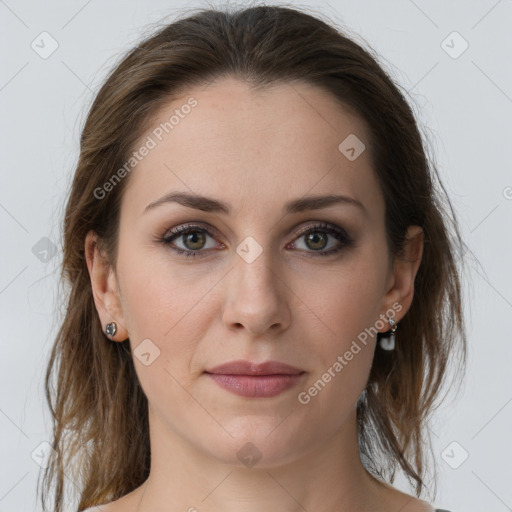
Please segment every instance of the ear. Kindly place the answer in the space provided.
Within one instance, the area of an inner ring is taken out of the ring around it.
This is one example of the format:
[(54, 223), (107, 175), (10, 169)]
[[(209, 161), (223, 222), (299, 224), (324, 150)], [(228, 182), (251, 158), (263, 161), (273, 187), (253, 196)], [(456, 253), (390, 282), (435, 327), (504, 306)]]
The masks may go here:
[(383, 311), (381, 317), (386, 320), (386, 327), (380, 332), (385, 332), (389, 331), (386, 312), (390, 310), (396, 312), (394, 319), (397, 323), (404, 317), (411, 306), (414, 294), (414, 281), (422, 259), (424, 237), (422, 228), (420, 226), (412, 225), (408, 227), (402, 252), (394, 258), (393, 269), (389, 277), (386, 294), (383, 301)]
[(125, 327), (125, 322), (119, 292), (117, 277), (113, 268), (110, 264), (98, 245), (98, 239), (97, 235), (94, 231), (90, 231), (87, 235), (85, 241), (85, 253), (87, 265), (91, 281), (92, 290), (96, 308), (104, 333), (107, 323), (116, 322), (117, 330), (114, 336), (109, 336), (109, 338), (115, 341), (123, 341), (128, 338), (128, 333)]

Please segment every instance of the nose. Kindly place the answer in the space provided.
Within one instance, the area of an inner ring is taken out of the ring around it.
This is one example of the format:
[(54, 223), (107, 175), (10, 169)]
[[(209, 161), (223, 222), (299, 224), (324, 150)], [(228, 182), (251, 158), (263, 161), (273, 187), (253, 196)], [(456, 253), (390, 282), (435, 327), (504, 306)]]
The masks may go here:
[(265, 250), (253, 261), (249, 263), (241, 258), (229, 274), (224, 284), (226, 297), (223, 314), (223, 320), (228, 329), (240, 329), (244, 328), (253, 336), (264, 336), (269, 330), (274, 337), (278, 332), (286, 329), (290, 325), (291, 313), (289, 306), (289, 296), (291, 292), (285, 281), (279, 266), (273, 261), (269, 250)]

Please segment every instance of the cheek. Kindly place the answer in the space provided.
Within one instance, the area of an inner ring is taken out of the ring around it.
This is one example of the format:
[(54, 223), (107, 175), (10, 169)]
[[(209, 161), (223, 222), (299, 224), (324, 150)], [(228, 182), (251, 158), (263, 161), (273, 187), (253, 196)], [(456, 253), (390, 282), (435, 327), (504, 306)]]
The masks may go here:
[(146, 337), (150, 334), (159, 339), (187, 323), (180, 321), (193, 307), (200, 299), (199, 291), (197, 285), (192, 286), (190, 281), (183, 278), (184, 272), (167, 258), (163, 248), (133, 243), (121, 243), (119, 250), (118, 272), (121, 283), (121, 289), (127, 326), (131, 336), (135, 338)]
[[(153, 364), (166, 369), (182, 383), (186, 384), (193, 379), (192, 359), (197, 347), (198, 340), (203, 339), (215, 313), (212, 303), (214, 296), (211, 292), (218, 280), (218, 276), (212, 272), (195, 271), (193, 265), (188, 266), (171, 261), (164, 249), (141, 246), (137, 248), (125, 246), (118, 262), (118, 273), (121, 284), (125, 322), (129, 333), (132, 350), (137, 356), (137, 348), (143, 340), (150, 340), (159, 349), (159, 355)], [(133, 358), (142, 382), (145, 367)]]
[[(353, 274), (345, 279), (330, 280), (330, 300), (324, 300), (325, 294), (319, 295), (315, 308), (322, 322), (321, 336), (314, 333), (310, 323), (309, 346), (305, 349), (315, 361), (314, 370), (303, 387), (298, 390), (297, 400), (305, 414), (323, 418), (323, 427), (327, 433), (335, 433), (339, 427), (353, 410), (367, 383), (373, 361), (375, 345), (375, 334), (370, 329), (378, 318), (377, 305), (377, 294), (373, 286), (362, 287), (357, 275)], [(319, 325), (315, 318), (314, 323)]]
[(380, 317), (380, 309), (383, 296), (386, 262), (376, 262), (373, 249), (369, 247), (359, 252), (334, 271), (306, 284), (298, 293), (307, 298), (308, 304), (315, 315), (308, 314), (310, 351), (318, 355), (317, 371), (310, 381), (318, 382), (317, 389), (325, 390), (318, 394), (320, 405), (325, 399), (327, 408), (329, 400), (339, 401), (345, 399), (349, 401), (357, 400), (366, 383), (370, 371), (374, 353), (377, 322)]
[(329, 273), (318, 274), (312, 279), (307, 282), (303, 280), (297, 294), (305, 299), (318, 320), (320, 327), (324, 346), (326, 340), (332, 340), (338, 349), (348, 344), (366, 329), (373, 327), (379, 318), (384, 289), (385, 269), (374, 262), (371, 256), (365, 258), (362, 252), (343, 265)]

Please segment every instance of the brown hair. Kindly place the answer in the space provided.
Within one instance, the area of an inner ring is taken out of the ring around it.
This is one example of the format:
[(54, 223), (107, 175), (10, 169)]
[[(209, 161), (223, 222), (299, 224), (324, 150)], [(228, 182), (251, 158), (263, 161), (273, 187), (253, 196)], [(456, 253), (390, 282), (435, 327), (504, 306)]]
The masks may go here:
[[(147, 400), (135, 373), (129, 342), (113, 343), (104, 335), (95, 306), (84, 251), (84, 240), (90, 229), (96, 232), (115, 268), (120, 203), (129, 175), (110, 190), (107, 199), (97, 199), (95, 194), (128, 159), (136, 143), (160, 108), (189, 86), (202, 85), (224, 76), (234, 76), (256, 87), (298, 80), (322, 88), (343, 104), (353, 109), (369, 126), (369, 148), (374, 169), (385, 198), (385, 220), (390, 253), (399, 258), (408, 225), (423, 227), (424, 243), (422, 261), (416, 277), (414, 300), (397, 333), (397, 347), (390, 353), (377, 347), (367, 386), (358, 403), (357, 412), (361, 460), (370, 473), (393, 482), (397, 468), (402, 470), (420, 497), (425, 485), (425, 446), (431, 446), (426, 426), (447, 376), (448, 360), (461, 355), (455, 370), (466, 368), (466, 339), (461, 295), (462, 242), (450, 201), (428, 156), (412, 111), (399, 88), (378, 63), (376, 52), (361, 46), (325, 20), (292, 8), (262, 5), (243, 9), (202, 9), (165, 26), (133, 48), (111, 72), (91, 105), (81, 136), (79, 158), (68, 199), (63, 226), (63, 246), (62, 281), (69, 285), (65, 315), (52, 349), (46, 373), (45, 391), (53, 419), (53, 449), (44, 477), (43, 510), (54, 479), (54, 512), (62, 512), (66, 477), (80, 490), (79, 509), (117, 499), (141, 485), (149, 477), (150, 459)], [(52, 375), (57, 378), (54, 390), (51, 384)]]

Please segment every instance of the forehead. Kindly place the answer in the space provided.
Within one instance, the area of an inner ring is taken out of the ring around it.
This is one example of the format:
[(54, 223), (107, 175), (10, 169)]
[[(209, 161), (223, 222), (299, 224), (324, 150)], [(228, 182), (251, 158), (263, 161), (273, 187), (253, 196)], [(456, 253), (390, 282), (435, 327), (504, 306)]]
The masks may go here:
[[(265, 89), (252, 90), (248, 84), (234, 78), (226, 78), (206, 86), (192, 87), (159, 110), (134, 149), (144, 144), (153, 146), (134, 168), (123, 200), (141, 214), (146, 205), (169, 191), (185, 191), (214, 197), (232, 204), (234, 210), (261, 207), (262, 201), (270, 207), (275, 202), (277, 208), (287, 201), (304, 195), (337, 192), (351, 195), (363, 202), (380, 204), (380, 192), (371, 166), (366, 124), (354, 112), (340, 103), (327, 92), (315, 86), (299, 82), (280, 83)], [(356, 159), (349, 159), (344, 152), (347, 140), (362, 142), (366, 147)]]

